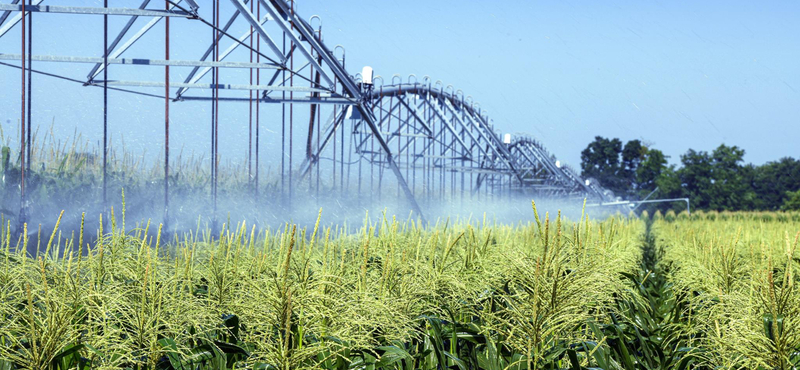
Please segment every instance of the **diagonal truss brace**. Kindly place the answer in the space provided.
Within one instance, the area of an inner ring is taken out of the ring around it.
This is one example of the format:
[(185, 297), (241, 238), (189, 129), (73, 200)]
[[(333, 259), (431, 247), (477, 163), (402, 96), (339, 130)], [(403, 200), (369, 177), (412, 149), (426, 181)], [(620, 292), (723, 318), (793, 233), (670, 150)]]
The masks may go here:
[[(109, 54), (109, 50), (114, 50), (127, 32), (128, 32), (138, 18), (138, 16), (132, 16), (126, 24), (108, 47), (110, 49), (104, 51), (103, 57)], [(88, 81), (92, 79), (96, 76), (95, 72), (97, 72), (99, 68), (104, 67), (103, 62), (100, 62), (95, 65), (87, 77)], [(149, 4), (150, 0), (144, 0), (138, 9), (143, 9)], [(180, 0), (177, 1), (180, 2)]]
[[(0, 27), (0, 37), (2, 37), (21, 20), (22, 14), (20, 13), (16, 13), (9, 22), (9, 23), (4, 26)], [(20, 9), (16, 9), (0, 9), (1, 10), (5, 10), (2, 16), (0, 16), (0, 26), (12, 11), (20, 11)], [(35, 6), (41, 4), (44, 0), (35, 0), (33, 4)], [(12, 5), (4, 5), (10, 7), (15, 7), (18, 1), (14, 1)], [(30, 5), (26, 5), (26, 11), (30, 10)]]
[[(129, 39), (118, 49), (110, 53), (109, 58), (118, 58), (160, 21), (164, 17), (157, 17), (152, 19), (146, 24), (135, 34)], [(105, 67), (105, 64), (100, 63), (94, 67), (87, 77), (87, 81), (90, 82), (102, 72)], [(120, 40), (129, 29), (127, 25), (121, 31), (115, 40), (115, 41)], [(174, 4), (169, 4), (169, 10), (173, 9), (181, 1), (179, 0)], [(134, 16), (129, 22), (132, 26), (132, 22), (135, 21), (138, 16)], [(109, 48), (113, 51), (115, 45)], [(107, 49), (105, 53), (109, 53)]]
[(231, 0), (231, 2), (237, 9), (239, 13), (243, 15), (245, 19), (261, 36), (270, 48), (280, 59), (281, 63), (286, 64), (287, 58), (264, 29), (259, 21), (246, 7), (242, 0)]
[[(264, 0), (258, 1), (265, 7), (267, 11), (276, 21), (276, 22), (283, 31), (291, 40), (308, 60), (314, 68), (327, 83), (331, 89), (334, 85), (333, 81), (327, 74), (307, 49), (302, 44), (300, 39), (295, 34), (290, 27), (286, 24), (284, 19), (279, 15), (273, 7)], [(323, 53), (320, 44), (316, 42), (316, 37), (312, 34), (307, 34), (307, 31), (301, 26), (297, 28), (303, 36), (317, 51), (318, 55), (322, 55), (326, 62), (333, 68), (333, 66), (329, 60), (330, 56)], [(287, 17), (292, 20), (293, 24), (297, 24), (293, 18), (297, 14)], [(284, 63), (286, 58), (281, 54), (284, 58)], [(231, 0), (234, 1), (241, 1), (239, 0)], [(339, 78), (342, 79), (341, 75)]]
[[(238, 41), (231, 44), (225, 51), (220, 54), (219, 60), (223, 61), (246, 40), (254, 34), (247, 30), (243, 35), (239, 37)], [(200, 67), (195, 67), (187, 76), (183, 83), (196, 83), (211, 71), (212, 67), (205, 67), (198, 75), (197, 72)], [(221, 35), (206, 51), (203, 55), (200, 60), (205, 61), (211, 54), (216, 43), (221, 39)], [(181, 99), (183, 95), (189, 88), (179, 88), (176, 94), (176, 99)], [(231, 18), (222, 31), (226, 31), (230, 26), (238, 15), (238, 11)], [(262, 25), (273, 18), (266, 16), (261, 19)], [(270, 83), (270, 86), (272, 83), (273, 79)], [(280, 71), (276, 71), (278, 74)]]

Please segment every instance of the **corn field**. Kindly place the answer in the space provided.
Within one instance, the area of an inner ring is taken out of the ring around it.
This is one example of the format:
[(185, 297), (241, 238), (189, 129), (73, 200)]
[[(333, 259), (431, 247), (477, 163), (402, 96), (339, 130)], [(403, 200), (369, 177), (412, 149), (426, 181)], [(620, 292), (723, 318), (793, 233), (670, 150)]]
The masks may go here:
[(687, 331), (692, 335), (691, 345), (704, 349), (703, 361), (710, 368), (741, 369), (795, 369), (800, 363), (800, 291), (796, 290), (800, 260), (797, 249), (800, 226), (796, 221), (796, 215), (776, 214), (726, 214), (710, 213), (698, 215), (693, 221), (685, 217), (671, 222), (660, 219), (653, 226), (657, 245), (663, 252), (662, 262), (677, 290), (686, 300)]
[(0, 369), (14, 369), (492, 369), (794, 369), (800, 361), (800, 297), (794, 287), (798, 276), (796, 250), (799, 228), (793, 214), (710, 213), (620, 216), (595, 221), (584, 215), (576, 221), (537, 212), (534, 203), (531, 222), (509, 225), (471, 219), (442, 222), (432, 227), (383, 215), (365, 218), (362, 227), (320, 227), (323, 211), (313, 229), (287, 224), (279, 230), (260, 230), (245, 223), (227, 225), (216, 235), (202, 228), (168, 239), (158, 226), (147, 224), (126, 225), (124, 211), (108, 220), (83, 220), (79, 233), (62, 234), (57, 225), (33, 247), (25, 236), (13, 240), (10, 223), (3, 229), (0, 261)]

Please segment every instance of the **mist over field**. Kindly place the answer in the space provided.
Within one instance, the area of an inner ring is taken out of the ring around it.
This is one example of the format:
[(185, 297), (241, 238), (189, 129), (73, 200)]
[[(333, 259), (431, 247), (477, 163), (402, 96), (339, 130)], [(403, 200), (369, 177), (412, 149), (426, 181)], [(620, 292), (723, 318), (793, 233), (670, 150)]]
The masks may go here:
[[(583, 199), (576, 198), (570, 199), (523, 196), (488, 198), (484, 194), (471, 200), (467, 194), (463, 200), (420, 202), (425, 210), (425, 223), (412, 209), (406, 200), (397, 198), (396, 191), (383, 195), (383, 200), (355, 199), (344, 194), (335, 196), (316, 197), (314, 192), (298, 191), (292, 201), (282, 204), (275, 194), (261, 194), (258, 203), (251, 192), (224, 192), (218, 196), (215, 222), (213, 202), (207, 191), (171, 194), (168, 223), (164, 224), (163, 209), (163, 189), (158, 186), (125, 191), (124, 208), (124, 222), (127, 230), (149, 227), (149, 235), (154, 236), (162, 226), (162, 232), (170, 238), (191, 233), (197, 235), (208, 231), (245, 226), (248, 230), (254, 226), (259, 230), (282, 230), (287, 224), (312, 229), (320, 216), (320, 225), (358, 233), (367, 222), (379, 229), (392, 220), (418, 222), (420, 226), (436, 227), (447, 224), (470, 224), (478, 226), (488, 224), (527, 224), (535, 220), (531, 201), (535, 201), (537, 210), (543, 219), (548, 213), (554, 219), (559, 213), (567, 220), (579, 220), (583, 212), (593, 219), (602, 219), (615, 212), (624, 212), (625, 208), (603, 207), (590, 207), (583, 209)], [(109, 208), (105, 212), (102, 203), (76, 204), (74, 194), (54, 195), (45, 202), (32, 202), (28, 210), (28, 251), (35, 251), (37, 245), (47, 242), (63, 210), (57, 232), (64, 238), (77, 238), (83, 218), (85, 230), (98, 229), (102, 216), (104, 229), (110, 229), (113, 216), (115, 225), (121, 228), (123, 223), (123, 201), (121, 193), (109, 197)], [(89, 233), (84, 238), (93, 245), (96, 236)], [(99, 192), (89, 198), (96, 202)], [(3, 216), (8, 220), (12, 213)], [(12, 231), (18, 225), (11, 224)]]

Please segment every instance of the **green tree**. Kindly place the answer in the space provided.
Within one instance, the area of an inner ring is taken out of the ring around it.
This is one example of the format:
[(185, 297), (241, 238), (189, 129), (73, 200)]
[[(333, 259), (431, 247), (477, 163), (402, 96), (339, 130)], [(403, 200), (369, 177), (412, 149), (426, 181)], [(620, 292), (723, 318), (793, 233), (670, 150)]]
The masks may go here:
[(596, 136), (594, 141), (589, 144), (581, 153), (581, 164), (582, 176), (585, 178), (593, 178), (600, 182), (604, 187), (618, 194), (624, 192), (628, 189), (619, 175), (621, 167), (620, 160), (620, 156), (622, 152), (622, 143), (618, 138), (610, 139), (604, 138), (600, 136)]
[[(800, 188), (800, 160), (788, 157), (759, 166), (743, 163), (745, 151), (739, 147), (722, 144), (710, 152), (689, 149), (681, 158), (681, 167), (668, 166), (667, 157), (659, 150), (649, 147), (638, 140), (632, 140), (624, 144), (618, 139), (609, 139), (598, 136), (581, 153), (583, 177), (594, 178), (604, 187), (623, 197), (631, 199), (641, 199), (655, 189), (659, 189), (656, 198), (689, 198), (693, 208), (712, 210), (780, 210)], [(647, 206), (651, 208), (683, 210), (683, 206), (677, 203), (673, 205)]]
[[(658, 188), (658, 192), (652, 198), (682, 198), (686, 197), (678, 172), (675, 165), (666, 166), (666, 159), (664, 159), (664, 165), (658, 173), (653, 182), (653, 189)], [(685, 204), (675, 202), (673, 203), (655, 203), (646, 205), (643, 209), (646, 209), (651, 215), (658, 209), (663, 213), (670, 209), (672, 209), (678, 212), (685, 209)], [(653, 158), (654, 162), (657, 157), (657, 153)], [(646, 196), (648, 194), (643, 194), (642, 197)]]
[(602, 186), (618, 195), (626, 198), (637, 199), (643, 197), (656, 188), (656, 180), (667, 165), (667, 157), (659, 150), (648, 147), (639, 140), (631, 140), (624, 144), (617, 138), (609, 139), (598, 136), (581, 153), (581, 166), (583, 178), (595, 178)]
[(657, 149), (643, 147), (643, 159), (637, 166), (635, 172), (636, 183), (635, 187), (638, 191), (640, 197), (646, 196), (650, 192), (654, 190), (658, 185), (657, 180), (666, 169), (667, 171), (667, 156), (661, 151)]
[[(729, 146), (722, 144), (710, 153), (691, 149), (681, 156), (681, 162), (683, 166), (673, 173), (668, 173), (660, 179), (662, 194), (669, 197), (689, 197), (693, 209), (730, 210), (752, 209), (755, 203), (756, 194), (746, 179), (752, 177), (752, 170), (747, 166), (742, 165), (745, 151), (735, 146)], [(675, 182), (676, 178), (680, 182), (678, 187)]]
[(629, 191), (635, 191), (638, 183), (637, 178), (637, 170), (644, 159), (646, 154), (647, 148), (642, 144), (640, 140), (631, 140), (626, 143), (622, 151), (622, 160), (619, 173), (618, 174), (625, 183), (629, 187)]
[(753, 208), (754, 202), (756, 197), (755, 193), (745, 180), (748, 176), (748, 167), (742, 165), (744, 155), (745, 151), (735, 146), (727, 146), (722, 144), (711, 153), (712, 168), (712, 185), (709, 190), (710, 209), (721, 210), (748, 210)]
[(800, 161), (790, 157), (786, 157), (777, 161), (769, 162), (760, 166), (752, 166), (752, 170), (747, 174), (751, 174), (749, 181), (757, 197), (754, 208), (764, 210), (779, 210), (790, 196), (789, 194), (800, 190)]
[(677, 193), (670, 193), (671, 197), (689, 197), (693, 208), (708, 209), (711, 203), (710, 194), (709, 190), (714, 182), (712, 179), (712, 162), (709, 154), (703, 150), (699, 152), (689, 148), (686, 154), (681, 156), (682, 167), (675, 172), (679, 180), (680, 186)]
[(786, 211), (800, 211), (800, 190), (792, 192), (786, 192), (786, 198), (781, 207), (781, 210)]
[(645, 179), (640, 181), (639, 170), (644, 163), (648, 163), (653, 171), (660, 172), (658, 159), (654, 162), (648, 162), (648, 154), (650, 150), (639, 140), (628, 141), (624, 146), (621, 140), (617, 138), (609, 139), (598, 136), (581, 153), (581, 160), (582, 177), (587, 178), (594, 178), (604, 187), (623, 197), (637, 197), (643, 181), (649, 183), (644, 186), (651, 186), (655, 178), (651, 172), (644, 171)]

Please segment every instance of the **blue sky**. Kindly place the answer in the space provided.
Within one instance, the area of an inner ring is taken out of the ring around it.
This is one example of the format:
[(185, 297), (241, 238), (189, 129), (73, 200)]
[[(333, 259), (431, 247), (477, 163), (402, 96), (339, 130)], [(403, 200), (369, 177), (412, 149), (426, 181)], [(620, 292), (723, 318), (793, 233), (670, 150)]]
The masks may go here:
[[(322, 17), (326, 44), (346, 46), (348, 69), (353, 73), (370, 64), (380, 76), (428, 75), (460, 89), (480, 103), (501, 131), (531, 133), (563, 161), (578, 167), (581, 151), (596, 135), (643, 140), (666, 152), (674, 164), (687, 149), (710, 150), (722, 143), (744, 147), (748, 162), (760, 163), (786, 156), (800, 157), (796, 144), (800, 131), (800, 3), (794, 1), (497, 1), (339, 1), (299, 0), (298, 12), (307, 18), (315, 14)], [(48, 128), (55, 119), (58, 133), (72, 134), (77, 126), (87, 139), (97, 138), (102, 117), (99, 113), (100, 91), (38, 77), (34, 81), (36, 123)], [(112, 94), (111, 133), (124, 136), (127, 145), (155, 152), (164, 119), (158, 119), (164, 103)], [(55, 18), (46, 23), (35, 20), (36, 48), (55, 55), (97, 56), (103, 40), (87, 35), (102, 27), (102, 17), (86, 17), (68, 25)], [(189, 150), (204, 150), (206, 123), (196, 124), (207, 113), (204, 107), (177, 104), (175, 108), (177, 142)], [(0, 68), (0, 119), (4, 130), (19, 117), (19, 72), (5, 67)], [(232, 158), (242, 154), (243, 115), (229, 114), (220, 123), (236, 133), (222, 137), (222, 150)], [(174, 54), (196, 55), (198, 34), (210, 36), (206, 28), (195, 26), (175, 36)], [(85, 76), (91, 65), (66, 66), (48, 65), (46, 70), (59, 71), (74, 77)], [(0, 53), (20, 53), (17, 31), (0, 39)], [(158, 56), (160, 52), (144, 42), (126, 56)], [(266, 135), (275, 134), (279, 126), (265, 124)], [(120, 0), (110, 2), (136, 6), (138, 1)], [(77, 1), (68, 3), (98, 5), (98, 1)], [(266, 137), (265, 150), (276, 150)], [(270, 121), (279, 112), (266, 110)]]

